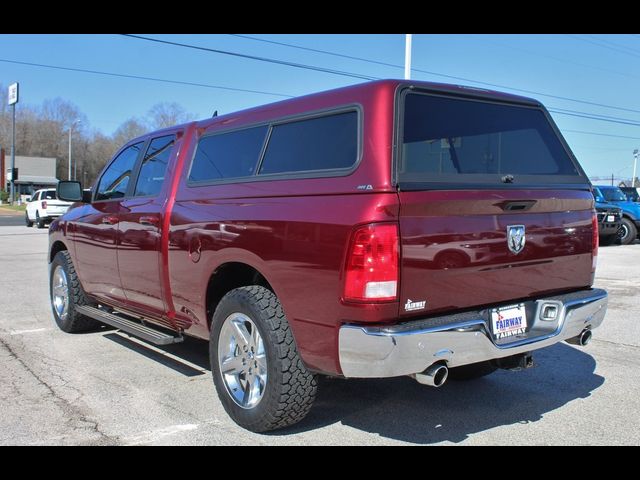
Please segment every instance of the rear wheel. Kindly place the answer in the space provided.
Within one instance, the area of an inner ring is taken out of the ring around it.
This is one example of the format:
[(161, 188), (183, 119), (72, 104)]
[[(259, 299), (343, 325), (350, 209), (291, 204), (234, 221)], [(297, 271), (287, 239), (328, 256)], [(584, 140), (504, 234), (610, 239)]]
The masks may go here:
[(45, 227), (45, 223), (43, 219), (40, 217), (38, 212), (36, 212), (36, 218), (35, 223), (36, 221), (37, 228), (41, 229)]
[(225, 410), (238, 425), (255, 432), (263, 432), (292, 425), (303, 419), (311, 408), (317, 389), (317, 378), (306, 369), (297, 351), (293, 335), (278, 299), (270, 290), (260, 286), (248, 286), (235, 289), (226, 294), (218, 305), (212, 319), (210, 346), (210, 359), (215, 387)]
[(32, 227), (33, 225), (33, 221), (30, 220), (27, 212), (25, 212), (25, 223), (27, 227)]
[(453, 380), (462, 381), (477, 379), (488, 375), (496, 371), (497, 367), (493, 365), (490, 361), (487, 361), (478, 363), (466, 365), (449, 369), (449, 378)]
[(84, 316), (76, 312), (76, 306), (94, 304), (86, 296), (78, 279), (69, 252), (64, 250), (57, 253), (51, 265), (50, 278), (50, 293), (51, 305), (55, 321), (60, 329), (68, 333), (76, 333), (98, 328), (102, 324), (92, 319)]
[(627, 245), (631, 243), (636, 239), (637, 235), (637, 230), (635, 224), (629, 218), (623, 217), (621, 226), (622, 234), (620, 238), (622, 245)]

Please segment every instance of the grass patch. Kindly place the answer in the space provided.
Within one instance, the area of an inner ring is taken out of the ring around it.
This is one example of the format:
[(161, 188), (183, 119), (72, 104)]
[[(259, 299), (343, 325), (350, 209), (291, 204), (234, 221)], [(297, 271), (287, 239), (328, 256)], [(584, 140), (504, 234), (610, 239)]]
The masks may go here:
[(26, 202), (25, 204), (19, 205), (14, 205), (4, 204), (0, 205), (0, 211), (4, 209), (7, 210), (23, 212), (26, 210)]

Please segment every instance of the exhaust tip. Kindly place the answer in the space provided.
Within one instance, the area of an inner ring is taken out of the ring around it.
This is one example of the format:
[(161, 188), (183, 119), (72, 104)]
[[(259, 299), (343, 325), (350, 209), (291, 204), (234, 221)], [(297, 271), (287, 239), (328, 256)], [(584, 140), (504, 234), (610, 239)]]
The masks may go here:
[(591, 341), (592, 337), (592, 333), (590, 330), (586, 329), (581, 333), (580, 338), (580, 345), (582, 346), (586, 346)]
[(448, 369), (446, 365), (440, 364), (434, 364), (428, 368), (422, 373), (415, 374), (415, 378), (419, 383), (437, 388), (443, 385), (446, 381), (448, 377)]
[(568, 343), (581, 346), (586, 346), (591, 341), (592, 337), (592, 333), (590, 329), (585, 329), (577, 336), (566, 340)]

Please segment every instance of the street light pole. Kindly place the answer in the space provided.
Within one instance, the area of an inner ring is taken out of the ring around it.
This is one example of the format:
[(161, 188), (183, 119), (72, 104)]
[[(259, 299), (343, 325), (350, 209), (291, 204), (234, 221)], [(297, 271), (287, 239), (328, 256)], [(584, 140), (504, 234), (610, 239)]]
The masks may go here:
[[(71, 180), (71, 174), (72, 154), (71, 156), (72, 150), (71, 144), (72, 138), (72, 133), (74, 125), (79, 124), (80, 124), (80, 121), (76, 120), (71, 125), (69, 129), (69, 134), (68, 155), (68, 180)], [(74, 180), (76, 175), (76, 169), (74, 169)]]
[(15, 158), (15, 142), (16, 144), (15, 126), (16, 104), (19, 99), (19, 86), (18, 82), (9, 85), (8, 94), (8, 103), (12, 108), (12, 134), (11, 157), (11, 173), (10, 196), (11, 205), (13, 205), (15, 201), (15, 183), (16, 179)]
[(404, 79), (411, 79), (411, 64), (412, 38), (412, 34), (406, 34), (405, 39), (405, 64)]
[(639, 150), (637, 149), (635, 149), (633, 153), (634, 155), (634, 165), (633, 169), (632, 182), (631, 186), (635, 188), (636, 171), (638, 156)]

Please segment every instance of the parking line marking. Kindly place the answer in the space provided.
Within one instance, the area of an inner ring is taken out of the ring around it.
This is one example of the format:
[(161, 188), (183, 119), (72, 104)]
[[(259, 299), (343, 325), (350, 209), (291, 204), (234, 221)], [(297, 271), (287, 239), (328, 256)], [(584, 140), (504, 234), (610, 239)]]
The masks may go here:
[(174, 425), (163, 428), (157, 429), (147, 433), (130, 437), (124, 441), (125, 445), (131, 446), (152, 443), (152, 442), (161, 440), (166, 437), (188, 431), (196, 430), (200, 424), (182, 424), (180, 425)]
[(36, 329), (16, 330), (10, 330), (9, 334), (12, 335), (18, 335), (30, 333), (35, 333), (45, 331), (50, 329), (48, 328), (38, 328)]

